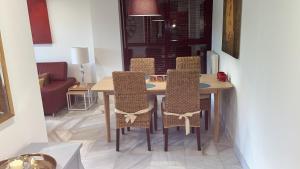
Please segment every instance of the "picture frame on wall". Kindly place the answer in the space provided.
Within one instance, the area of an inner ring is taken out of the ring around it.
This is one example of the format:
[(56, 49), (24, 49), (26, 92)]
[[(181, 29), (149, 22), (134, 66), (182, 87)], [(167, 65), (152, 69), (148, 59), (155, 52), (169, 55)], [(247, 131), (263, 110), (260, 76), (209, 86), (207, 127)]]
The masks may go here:
[(11, 91), (10, 86), (7, 69), (5, 58), (4, 50), (3, 48), (1, 36), (1, 31), (0, 33), (0, 124), (6, 121), (14, 116), (14, 108), (13, 104)]
[(29, 19), (31, 28), (33, 44), (52, 44), (52, 39), (50, 26), (48, 13), (47, 4), (46, 0), (27, 0), (28, 11), (29, 15)]
[(226, 53), (232, 56), (237, 59), (239, 59), (240, 55), (240, 45), (241, 25), (242, 4), (242, 0), (224, 0), (223, 17), (223, 27), (222, 46), (222, 50)]

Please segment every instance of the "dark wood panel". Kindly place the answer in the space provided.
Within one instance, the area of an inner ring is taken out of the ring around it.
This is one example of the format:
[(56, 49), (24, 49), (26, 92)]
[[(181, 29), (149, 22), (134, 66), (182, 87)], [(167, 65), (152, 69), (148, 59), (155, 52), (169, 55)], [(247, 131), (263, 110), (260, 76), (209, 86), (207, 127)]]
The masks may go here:
[(211, 49), (212, 9), (213, 0), (158, 0), (159, 6), (162, 16), (156, 17), (150, 17), (136, 18), (129, 16), (127, 12), (128, 0), (120, 0), (120, 9), (122, 29), (123, 51), (123, 60), (125, 70), (129, 70), (130, 59), (133, 57), (154, 57), (156, 66), (156, 74), (164, 74), (169, 69), (174, 69), (176, 65), (176, 57), (185, 56), (194, 56), (196, 55), (201, 56), (202, 64), (202, 72), (206, 73), (206, 51)]

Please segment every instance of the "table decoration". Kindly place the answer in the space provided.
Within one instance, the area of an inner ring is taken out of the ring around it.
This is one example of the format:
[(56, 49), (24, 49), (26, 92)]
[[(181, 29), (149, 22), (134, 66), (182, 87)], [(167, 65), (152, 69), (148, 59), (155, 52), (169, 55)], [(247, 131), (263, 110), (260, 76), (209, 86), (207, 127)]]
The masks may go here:
[(200, 88), (209, 88), (211, 86), (208, 84), (204, 83), (200, 83)]
[(2, 161), (0, 161), (0, 169), (56, 169), (56, 164), (57, 166), (56, 160), (52, 157), (48, 155), (44, 154), (25, 154), (23, 155), (22, 155), (15, 157)]
[(146, 87), (147, 89), (152, 88), (156, 87), (155, 86), (154, 84), (148, 83), (147, 82)]
[(167, 75), (150, 75), (149, 77), (151, 82), (163, 82), (167, 80)]
[(226, 82), (228, 78), (228, 77), (225, 72), (218, 72), (217, 75), (217, 79), (222, 82)]

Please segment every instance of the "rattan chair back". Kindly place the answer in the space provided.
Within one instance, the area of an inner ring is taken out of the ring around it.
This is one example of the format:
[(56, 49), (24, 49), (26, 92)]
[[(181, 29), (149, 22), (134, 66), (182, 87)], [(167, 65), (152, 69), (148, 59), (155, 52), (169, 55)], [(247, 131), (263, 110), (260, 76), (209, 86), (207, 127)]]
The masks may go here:
[(165, 111), (175, 113), (182, 114), (182, 113), (198, 111), (200, 110), (199, 93), (199, 71), (185, 70), (169, 70), (167, 73), (168, 76), (167, 79), (166, 94)]
[[(115, 94), (115, 109), (123, 111), (129, 113), (134, 113), (141, 110), (146, 109), (149, 107), (147, 94), (146, 93), (145, 74), (141, 72), (113, 72), (113, 81)], [(150, 124), (150, 120), (151, 118), (150, 113), (146, 114), (139, 115), (139, 116), (133, 124), (127, 123), (126, 124), (124, 115), (116, 114), (117, 118), (117, 128), (122, 128), (130, 126), (136, 127), (149, 128)]]
[(201, 61), (199, 56), (191, 56), (187, 57), (177, 57), (176, 60), (176, 69), (179, 70), (191, 70), (200, 71), (201, 69)]
[(154, 58), (132, 58), (130, 62), (130, 71), (140, 72), (144, 72), (147, 75), (154, 75), (155, 73), (155, 62)]

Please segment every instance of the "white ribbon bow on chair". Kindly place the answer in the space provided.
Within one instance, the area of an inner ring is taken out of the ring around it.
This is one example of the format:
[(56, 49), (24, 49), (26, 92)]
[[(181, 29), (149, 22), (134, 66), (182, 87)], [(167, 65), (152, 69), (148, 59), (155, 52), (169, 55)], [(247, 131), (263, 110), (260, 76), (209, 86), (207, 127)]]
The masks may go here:
[(191, 117), (196, 114), (200, 114), (201, 111), (198, 111), (194, 112), (188, 112), (183, 114), (173, 113), (168, 112), (164, 112), (164, 115), (171, 116), (177, 116), (180, 121), (183, 118), (185, 118), (185, 125), (186, 135), (189, 135), (190, 133), (190, 122), (189, 117)]
[(115, 112), (118, 114), (123, 114), (125, 118), (126, 123), (129, 123), (130, 121), (131, 124), (134, 123), (137, 117), (137, 115), (144, 114), (152, 110), (154, 108), (151, 106), (147, 108), (136, 112), (132, 113), (125, 112), (117, 109), (115, 109)]

